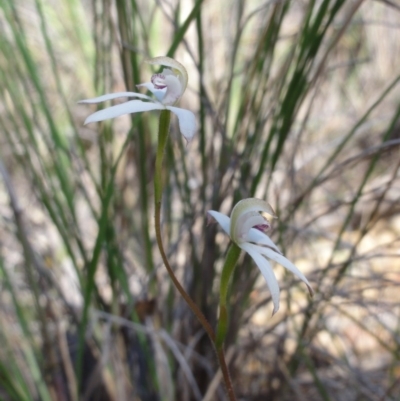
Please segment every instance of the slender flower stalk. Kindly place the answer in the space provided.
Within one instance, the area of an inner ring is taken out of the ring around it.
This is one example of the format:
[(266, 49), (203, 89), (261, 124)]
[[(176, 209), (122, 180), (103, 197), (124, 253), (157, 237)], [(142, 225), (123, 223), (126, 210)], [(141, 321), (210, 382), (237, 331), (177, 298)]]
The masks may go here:
[(160, 118), (158, 142), (156, 157), (156, 163), (154, 183), (155, 195), (155, 222), (156, 238), (162, 259), (170, 277), (179, 292), (198, 319), (214, 345), (225, 384), (230, 401), (236, 401), (236, 399), (225, 358), (223, 348), (217, 346), (215, 333), (213, 329), (202, 312), (182, 286), (176, 277), (174, 271), (170, 265), (163, 245), (161, 229), (161, 211), (163, 184), (162, 175), (162, 165), (164, 153), (169, 131), (170, 111), (165, 110), (161, 111)]
[(215, 334), (211, 326), (203, 314), (179, 282), (175, 275), (174, 271), (170, 265), (164, 249), (161, 230), (161, 209), (163, 185), (163, 172), (162, 167), (165, 148), (168, 137), (170, 120), (170, 111), (165, 110), (160, 113), (160, 119), (158, 139), (158, 144), (156, 156), (156, 162), (154, 183), (155, 199), (155, 226), (157, 243), (165, 266), (174, 285), (185, 300), (202, 325), (212, 341), (215, 342)]

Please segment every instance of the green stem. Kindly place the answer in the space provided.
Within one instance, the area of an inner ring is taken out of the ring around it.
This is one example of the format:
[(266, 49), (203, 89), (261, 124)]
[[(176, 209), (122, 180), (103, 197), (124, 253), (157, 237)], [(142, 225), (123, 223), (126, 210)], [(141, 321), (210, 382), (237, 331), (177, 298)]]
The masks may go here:
[(162, 175), (163, 171), (162, 167), (164, 154), (169, 132), (171, 113), (169, 110), (162, 110), (160, 114), (159, 126), (158, 143), (155, 166), (154, 186), (155, 194), (155, 227), (157, 244), (159, 248), (162, 259), (170, 277), (174, 285), (177, 289), (192, 311), (198, 319), (214, 345), (219, 363), (230, 401), (236, 401), (231, 381), (222, 346), (218, 348), (216, 344), (216, 337), (213, 329), (201, 311), (179, 282), (175, 275), (173, 270), (170, 265), (163, 246), (161, 228), (161, 209), (163, 185)]
[(164, 154), (167, 141), (169, 133), (169, 129), (171, 117), (171, 112), (168, 110), (162, 110), (160, 114), (159, 124), (158, 143), (155, 165), (154, 187), (155, 189), (155, 201), (156, 209), (158, 204), (162, 205), (161, 204), (163, 187), (162, 172), (163, 172), (162, 167)]
[(190, 308), (199, 320), (205, 330), (213, 343), (215, 342), (215, 334), (211, 326), (203, 314), (179, 282), (175, 275), (173, 270), (170, 265), (163, 246), (161, 230), (161, 206), (163, 185), (162, 174), (163, 172), (162, 165), (165, 148), (168, 136), (171, 113), (169, 110), (162, 110), (160, 114), (158, 145), (156, 156), (154, 184), (155, 192), (155, 227), (157, 244), (159, 248), (164, 264), (173, 283)]
[(239, 258), (241, 252), (241, 248), (233, 242), (228, 251), (224, 266), (221, 274), (220, 293), (219, 318), (217, 327), (216, 340), (215, 344), (218, 351), (222, 349), (228, 328), (229, 319), (227, 307), (227, 301), (229, 289), (233, 272)]

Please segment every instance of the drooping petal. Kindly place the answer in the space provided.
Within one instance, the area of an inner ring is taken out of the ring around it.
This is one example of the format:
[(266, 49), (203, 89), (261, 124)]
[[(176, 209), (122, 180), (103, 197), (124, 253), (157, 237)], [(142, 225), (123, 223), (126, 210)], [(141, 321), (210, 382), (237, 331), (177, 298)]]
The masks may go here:
[(162, 89), (156, 89), (152, 82), (148, 82), (146, 83), (144, 83), (136, 85), (138, 87), (144, 87), (146, 88), (156, 97), (158, 101), (162, 102), (163, 98), (164, 98), (167, 91), (167, 89), (166, 87)]
[(191, 111), (184, 109), (179, 108), (170, 106), (166, 106), (166, 108), (172, 111), (178, 118), (180, 131), (187, 141), (190, 142), (195, 134), (197, 129), (196, 121), (194, 115)]
[(272, 299), (274, 307), (273, 311), (273, 315), (278, 311), (279, 307), (279, 302), (280, 292), (279, 285), (277, 281), (274, 273), (270, 264), (258, 251), (254, 249), (254, 245), (245, 243), (239, 245), (239, 247), (250, 255), (258, 267), (263, 276), (266, 281), (271, 294)]
[(294, 264), (281, 254), (277, 253), (270, 249), (264, 247), (251, 244), (254, 250), (267, 257), (277, 262), (290, 271), (306, 284), (308, 288), (310, 295), (312, 296), (314, 292), (310, 284), (307, 279), (304, 275)]
[(207, 213), (215, 219), (220, 225), (225, 232), (225, 233), (229, 235), (230, 229), (230, 218), (227, 216), (219, 212), (211, 210), (210, 209)]
[(256, 243), (254, 244), (263, 245), (270, 247), (280, 254), (282, 253), (275, 243), (272, 241), (268, 235), (256, 229), (252, 228), (247, 234), (247, 242)]
[(186, 70), (184, 66), (180, 63), (173, 59), (169, 57), (163, 56), (159, 57), (157, 57), (144, 60), (147, 63), (153, 65), (158, 65), (172, 68), (176, 70), (180, 75), (182, 79), (181, 81), (182, 87), (182, 93), (184, 92), (187, 86), (188, 79), (188, 75)]
[(155, 103), (143, 102), (139, 100), (133, 100), (118, 105), (112, 106), (108, 108), (98, 111), (88, 116), (84, 124), (101, 121), (108, 119), (117, 117), (126, 114), (148, 111), (153, 110), (162, 110), (166, 108), (160, 103)]
[(137, 98), (149, 100), (154, 102), (154, 99), (146, 95), (134, 92), (116, 92), (118, 93), (113, 93), (100, 96), (95, 98), (82, 100), (77, 103), (93, 104), (115, 99), (123, 97), (137, 97)]

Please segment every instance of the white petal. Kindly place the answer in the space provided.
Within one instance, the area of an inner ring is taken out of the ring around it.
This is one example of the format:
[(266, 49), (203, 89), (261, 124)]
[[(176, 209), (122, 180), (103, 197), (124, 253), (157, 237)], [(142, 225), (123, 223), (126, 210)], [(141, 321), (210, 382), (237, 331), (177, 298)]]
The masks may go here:
[(178, 117), (179, 123), (179, 127), (182, 134), (189, 143), (195, 134), (197, 130), (196, 120), (194, 115), (191, 111), (184, 109), (179, 108), (170, 106), (166, 106), (166, 108), (172, 111)]
[(144, 87), (148, 89), (157, 99), (158, 101), (162, 102), (162, 101), (164, 98), (167, 91), (167, 88), (161, 89), (156, 89), (152, 83), (150, 82), (146, 83), (140, 84), (135, 86), (140, 87)]
[(134, 92), (116, 92), (118, 93), (114, 93), (103, 95), (99, 97), (79, 101), (78, 103), (85, 103), (90, 104), (103, 102), (108, 100), (112, 100), (117, 98), (126, 97), (135, 97), (143, 99), (150, 100), (154, 102), (154, 99), (146, 95)]
[(271, 266), (267, 260), (259, 253), (255, 250), (254, 245), (245, 243), (239, 245), (239, 247), (248, 253), (252, 257), (266, 281), (271, 294), (272, 299), (274, 307), (273, 311), (273, 315), (278, 311), (279, 307), (279, 300), (280, 292), (279, 285), (277, 281)]
[(274, 242), (272, 241), (268, 235), (256, 229), (252, 228), (253, 229), (250, 229), (246, 237), (247, 238), (247, 242), (252, 242), (261, 245), (265, 245), (277, 250), (275, 251), (281, 254), (281, 252)]
[(229, 235), (230, 227), (230, 218), (227, 216), (219, 212), (211, 210), (209, 210), (208, 213), (210, 215), (218, 222), (223, 229), (227, 235)]
[(287, 258), (280, 254), (279, 254), (268, 248), (263, 247), (251, 244), (254, 250), (277, 262), (297, 276), (301, 280), (307, 285), (309, 291), (311, 296), (313, 295), (313, 290), (310, 284), (307, 279), (301, 271), (291, 262)]
[(84, 124), (101, 121), (108, 119), (117, 117), (125, 114), (155, 110), (161, 110), (166, 108), (158, 103), (153, 103), (143, 102), (139, 100), (133, 100), (127, 102), (104, 109), (96, 112), (87, 117)]

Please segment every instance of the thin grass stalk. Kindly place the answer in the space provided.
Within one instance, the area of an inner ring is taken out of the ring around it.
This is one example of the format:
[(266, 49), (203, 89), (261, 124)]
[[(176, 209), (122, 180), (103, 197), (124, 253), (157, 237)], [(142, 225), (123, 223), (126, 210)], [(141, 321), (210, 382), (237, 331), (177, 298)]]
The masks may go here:
[[(17, 200), (7, 172), (2, 162), (0, 160), (0, 172), (7, 189), (10, 200), (10, 205), (13, 212), (18, 234), (23, 250), (25, 258), (25, 271), (28, 282), (32, 288), (36, 311), (38, 315), (41, 329), (45, 344), (49, 348), (50, 360), (50, 364), (55, 362), (52, 348), (48, 333), (44, 311), (41, 306), (39, 300), (39, 292), (33, 270), (34, 263), (32, 260), (34, 256), (28, 240), (24, 230), (21, 218), (21, 209), (18, 204)], [(18, 316), (21, 327), (30, 344), (34, 344), (34, 340), (29, 328), (28, 322), (21, 307), (8, 275), (7, 270), (3, 268), (3, 272)], [(38, 365), (36, 352), (30, 352), (27, 348), (28, 363), (34, 370), (37, 374), (33, 377), (37, 388), (38, 392), (44, 400), (50, 401), (50, 395)]]
[(192, 21), (196, 19), (201, 7), (203, 0), (196, 0), (196, 1), (192, 10), (184, 22), (175, 33), (174, 36), (173, 41), (167, 53), (168, 58), (169, 57), (173, 57), (179, 45), (182, 41), (184, 36), (190, 25)]
[[(106, 237), (108, 227), (109, 209), (114, 193), (115, 175), (125, 150), (132, 137), (128, 136), (125, 141), (119, 154), (114, 164), (111, 169), (110, 178), (102, 202), (102, 209), (98, 224), (99, 228), (91, 260), (88, 266), (87, 272), (86, 283), (84, 289), (84, 303), (81, 321), (79, 331), (79, 341), (77, 363), (77, 367), (78, 387), (80, 387), (82, 376), (82, 362), (85, 337), (85, 332), (87, 328), (89, 309), (91, 302), (91, 296), (94, 290), (96, 291), (94, 278), (97, 268), (99, 258), (101, 253), (101, 249)], [(125, 282), (122, 286), (128, 298), (128, 303), (131, 304), (131, 295), (128, 287)], [(125, 279), (125, 275), (121, 275), (119, 279)]]
[[(202, 212), (205, 217), (207, 199), (206, 198), (206, 190), (208, 182), (207, 166), (206, 145), (205, 119), (206, 115), (205, 110), (205, 90), (203, 82), (204, 72), (204, 51), (202, 19), (202, 13), (200, 8), (196, 18), (196, 24), (198, 43), (198, 54), (199, 94), (200, 101), (199, 108), (199, 150), (201, 157), (202, 181), (203, 179), (201, 189)], [(204, 217), (203, 228), (205, 224), (205, 219)]]
[(320, 395), (322, 400), (325, 401), (330, 401), (332, 400), (328, 393), (328, 392), (319, 376), (318, 372), (314, 363), (310, 358), (308, 354), (305, 351), (303, 346), (301, 346), (300, 350), (302, 358), (312, 377), (315, 384), (317, 390)]
[[(71, 238), (68, 233), (68, 218), (66, 217), (64, 208), (58, 198), (56, 189), (53, 185), (53, 180), (47, 181), (54, 196), (50, 195), (49, 191), (43, 183), (43, 178), (48, 176), (47, 169), (43, 164), (43, 160), (37, 155), (41, 153), (36, 146), (32, 152), (29, 145), (35, 142), (32, 125), (30, 123), (29, 117), (25, 113), (23, 105), (19, 105), (18, 100), (18, 93), (13, 98), (22, 114), (26, 129), (32, 142), (28, 142), (21, 133), (11, 111), (9, 113), (11, 123), (14, 129), (12, 134), (1, 117), (0, 123), (7, 138), (21, 166), (26, 166), (31, 175), (31, 179), (35, 182), (35, 187), (39, 192), (41, 200), (62, 238), (69, 255), (72, 261), (79, 280), (81, 279), (81, 276), (74, 250), (71, 242)], [(24, 150), (24, 154), (20, 156), (18, 151), (15, 147), (15, 140), (17, 137)], [(78, 240), (78, 245), (84, 260), (86, 260), (83, 246)], [(32, 159), (38, 160), (39, 164), (43, 170), (38, 172), (35, 164)], [(9, 93), (13, 94), (12, 88), (9, 87)]]
[[(39, 105), (47, 124), (47, 128), (55, 145), (59, 157), (54, 159), (54, 167), (58, 177), (64, 198), (68, 206), (72, 216), (74, 216), (73, 194), (68, 176), (65, 170), (70, 166), (66, 154), (66, 149), (65, 142), (59, 132), (54, 121), (53, 117), (50, 112), (50, 108), (44, 92), (43, 86), (30, 51), (27, 44), (26, 37), (22, 24), (18, 23), (19, 19), (17, 12), (13, 4), (8, 11), (8, 21), (12, 27), (13, 35), (24, 62), (31, 78), (31, 81), (35, 88), (39, 98)], [(15, 20), (18, 26), (16, 25)]]
[[(6, 364), (0, 361), (0, 373), (2, 380), (2, 391), (12, 398), (8, 399), (23, 401), (30, 401), (32, 400), (29, 389), (26, 387), (25, 380), (15, 363), (11, 361), (12, 367), (9, 360)], [(6, 349), (10, 347), (3, 335), (1, 335), (0, 339), (3, 345), (3, 349), (8, 350)], [(10, 355), (10, 358), (13, 359), (15, 355)]]
[[(286, 139), (289, 134), (294, 118), (298, 111), (300, 106), (309, 90), (310, 85), (307, 81), (310, 71), (328, 28), (344, 3), (343, 0), (337, 1), (330, 11), (327, 21), (325, 22), (323, 17), (327, 14), (329, 0), (325, 0), (319, 7), (316, 17), (311, 21), (309, 17), (313, 10), (309, 7), (307, 21), (299, 40), (300, 48), (297, 58), (294, 71), (290, 78), (281, 102), (278, 113), (274, 119), (267, 141), (262, 154), (260, 166), (251, 187), (251, 194), (253, 195), (261, 180), (265, 169), (264, 164), (269, 158), (270, 170), (274, 170), (283, 148)], [(270, 146), (276, 138), (276, 144), (275, 148), (270, 155)]]
[[(52, 43), (49, 36), (46, 20), (43, 9), (42, 0), (35, 0), (36, 8), (40, 18), (42, 35), (44, 39), (47, 53), (49, 57), (54, 80), (64, 108), (68, 114), (69, 122), (75, 133), (75, 137), (79, 138), (78, 131), (73, 114), (72, 115), (71, 109), (61, 82), (62, 80), (59, 73), (56, 58), (54, 52)], [(92, 181), (98, 190), (98, 187), (87, 157), (86, 152), (83, 147), (82, 142), (78, 139), (77, 141), (81, 157), (84, 163), (85, 170), (89, 173)], [(92, 211), (94, 210), (92, 203), (89, 196), (85, 196), (86, 200)], [(83, 185), (82, 187), (83, 192), (86, 193)]]
[[(47, 362), (49, 366), (55, 366), (55, 355), (52, 341), (47, 325), (47, 321), (44, 310), (39, 301), (40, 293), (36, 278), (34, 269), (36, 264), (35, 261), (35, 256), (25, 231), (24, 223), (22, 218), (21, 209), (8, 173), (0, 159), (0, 175), (2, 176), (9, 198), (10, 206), (13, 213), (19, 239), (23, 250), (25, 261), (24, 267), (27, 280), (32, 291), (35, 305), (35, 308), (40, 324), (41, 333), (43, 337), (44, 345), (48, 350), (50, 358)], [(47, 396), (45, 392), (43, 393)]]
[[(244, 94), (242, 104), (240, 107), (235, 131), (239, 134), (241, 132), (240, 139), (246, 143), (241, 160), (250, 160), (258, 156), (259, 144), (263, 140), (263, 132), (269, 120), (278, 112), (279, 106), (266, 104), (267, 99), (276, 99), (281, 91), (285, 82), (285, 78), (292, 63), (294, 55), (294, 45), (292, 51), (290, 51), (278, 77), (271, 83), (271, 68), (272, 68), (282, 23), (289, 9), (289, 2), (277, 2), (274, 6), (263, 33), (261, 34), (249, 68), (249, 78), (244, 80), (242, 87)], [(254, 182), (254, 178), (252, 177), (253, 163), (243, 163), (241, 169), (241, 179), (246, 183), (245, 187), (248, 188), (250, 182)], [(270, 134), (263, 148), (260, 164), (260, 170), (265, 166), (268, 160), (268, 153), (272, 138)], [(254, 195), (257, 185), (252, 183), (252, 186), (245, 195)], [(246, 126), (242, 123), (246, 120)]]
[[(146, 131), (146, 125), (143, 119), (135, 120), (137, 127), (135, 130), (136, 137), (135, 142), (137, 149), (135, 162), (139, 175), (141, 218), (142, 236), (144, 244), (144, 248), (147, 271), (154, 277), (155, 268), (152, 251), (152, 242), (150, 237), (149, 220), (149, 206), (148, 181), (148, 170), (147, 166), (149, 146), (149, 140), (147, 136), (142, 134)], [(135, 49), (139, 47), (137, 36), (137, 30), (135, 22), (135, 18), (129, 19), (126, 10), (126, 6), (122, 0), (118, 0), (117, 5), (118, 19), (119, 23), (118, 26), (123, 43), (129, 43)], [(126, 86), (128, 90), (133, 90), (136, 83), (140, 83), (140, 70), (136, 53), (124, 47), (121, 52), (121, 58), (123, 67)], [(135, 9), (137, 9), (136, 2), (133, 2)], [(154, 287), (154, 282), (150, 285)]]
[[(240, 39), (243, 31), (241, 27), (244, 9), (245, 1), (236, 2), (237, 7), (236, 14), (236, 22), (235, 37), (234, 37), (231, 49), (230, 59), (228, 63), (229, 64), (228, 79), (225, 96), (225, 107), (223, 113), (225, 120), (223, 129), (222, 133), (223, 137), (228, 136), (228, 138), (234, 137), (234, 134), (228, 134), (230, 119), (230, 115), (233, 97), (232, 94), (232, 90), (234, 78), (234, 70), (237, 56), (239, 48)], [(232, 140), (230, 143), (232, 147), (234, 142)]]
[[(76, 231), (76, 222), (74, 209), (71, 198), (66, 191), (59, 191), (55, 181), (55, 177), (59, 178), (58, 182), (61, 187), (65, 189), (65, 181), (64, 177), (73, 175), (66, 172), (64, 163), (59, 163), (58, 157), (54, 154), (54, 141), (50, 143), (50, 141), (46, 139), (46, 135), (43, 136), (53, 162), (52, 166), (56, 167), (57, 176), (54, 174), (50, 167), (44, 165), (37, 142), (35, 137), (33, 124), (31, 123), (30, 118), (27, 114), (25, 104), (21, 103), (26, 94), (30, 100), (29, 105), (32, 109), (33, 116), (44, 114), (43, 107), (44, 107), (43, 100), (36, 106), (37, 102), (31, 95), (31, 88), (28, 87), (25, 75), (18, 63), (15, 63), (15, 69), (12, 70), (12, 73), (16, 72), (17, 76), (17, 81), (23, 85), (25, 92), (17, 91), (17, 85), (13, 85), (14, 80), (6, 80), (9, 93), (18, 109), (23, 116), (23, 120), (30, 139), (31, 143), (35, 145), (34, 150), (37, 160), (42, 168), (42, 174), (48, 177), (48, 182), (51, 186), (53, 195), (52, 197), (57, 206), (58, 214), (63, 220), (63, 226)], [(34, 69), (35, 65), (31, 60), (28, 48), (23, 47), (21, 51), (25, 56), (22, 63), (26, 65), (28, 74), (33, 81), (38, 81), (39, 75)], [(79, 236), (74, 236), (77, 242), (77, 245), (85, 261), (87, 260), (85, 250)], [(66, 218), (66, 212), (62, 204), (63, 200), (59, 199), (59, 194), (65, 194), (62, 198), (66, 201), (71, 213), (71, 218)], [(33, 117), (34, 123), (40, 131), (46, 131), (46, 127), (42, 126), (38, 118)], [(25, 146), (26, 139), (21, 136), (20, 142), (27, 150), (27, 155), (29, 152), (29, 145)], [(32, 82), (37, 90), (40, 90), (41, 82)], [(44, 204), (50, 204), (52, 201), (44, 199)], [(3, 45), (7, 47), (8, 43), (4, 40)], [(57, 152), (56, 152), (60, 159), (64, 158)], [(17, 39), (21, 33), (15, 33)], [(18, 128), (15, 133), (19, 134), (20, 130)], [(67, 249), (71, 249), (71, 245), (67, 245)], [(40, 107), (37, 112), (34, 107)], [(37, 168), (33, 168), (31, 171), (35, 172)], [(22, 47), (23, 40), (21, 38), (20, 42)], [(71, 225), (71, 219), (74, 223), (72, 228)], [(9, 114), (12, 119), (12, 113), (11, 111)], [(13, 24), (11, 28), (16, 29)], [(45, 195), (46, 191), (41, 193)], [(38, 178), (39, 182), (42, 178)], [(54, 218), (57, 215), (53, 214)], [(58, 227), (60, 231), (60, 225)]]
[[(10, 352), (10, 358), (7, 358), (7, 364), (0, 363), (0, 369), (2, 376), (2, 387), (8, 392), (9, 390), (11, 394), (19, 395), (14, 399), (31, 400), (32, 386), (33, 384), (40, 391), (41, 383), (37, 383), (34, 376), (32, 377), (33, 381), (32, 385), (28, 384), (23, 372), (19, 367), (15, 356), (11, 354), (13, 352), (10, 344), (7, 338), (7, 334), (4, 329), (7, 325), (1, 324), (1, 338), (3, 346), (3, 352)], [(27, 343), (33, 346), (34, 342), (29, 326), (22, 307), (21, 307), (8, 272), (4, 264), (2, 255), (0, 255), (0, 270), (4, 279), (5, 288), (11, 295), (12, 301), (22, 333)], [(10, 366), (10, 361), (12, 361), (12, 366)], [(39, 380), (44, 383), (44, 379)], [(39, 364), (37, 361), (37, 367)]]

